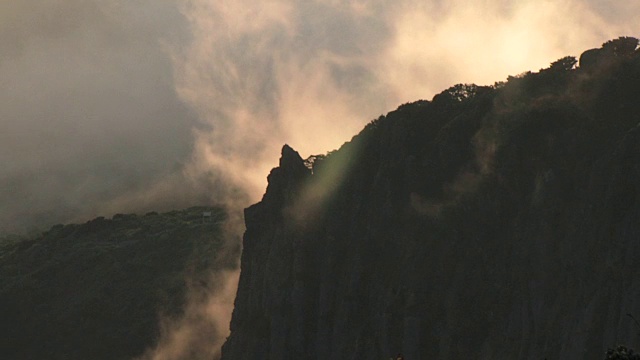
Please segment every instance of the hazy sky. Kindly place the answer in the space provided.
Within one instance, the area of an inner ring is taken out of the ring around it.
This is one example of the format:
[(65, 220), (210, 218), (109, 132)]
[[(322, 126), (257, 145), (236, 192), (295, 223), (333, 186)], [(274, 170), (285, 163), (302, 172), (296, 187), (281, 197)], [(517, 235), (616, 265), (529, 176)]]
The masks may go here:
[(427, 98), (458, 82), (490, 84), (527, 70), (537, 70), (565, 55), (575, 55), (620, 35), (640, 36), (640, 1), (569, 0), (565, 1), (449, 0), (344, 1), (151, 0), (0, 0), (0, 232), (22, 231), (31, 227), (45, 228), (57, 222), (82, 221), (100, 215), (177, 208), (195, 204), (225, 202), (243, 206), (258, 199), (265, 188), (267, 171), (276, 164), (281, 145), (288, 142), (304, 156), (335, 149), (371, 120), (407, 102)]

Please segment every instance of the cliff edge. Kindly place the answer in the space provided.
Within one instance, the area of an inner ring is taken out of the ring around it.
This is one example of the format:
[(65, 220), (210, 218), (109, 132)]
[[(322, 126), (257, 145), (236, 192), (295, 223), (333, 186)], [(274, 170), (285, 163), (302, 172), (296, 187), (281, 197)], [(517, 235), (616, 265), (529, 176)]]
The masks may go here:
[(625, 40), (626, 47), (604, 44), (601, 57), (577, 68), (575, 58), (566, 57), (535, 73), (526, 73), (493, 86), (457, 85), (435, 96), (432, 100), (406, 104), (367, 125), (362, 132), (335, 152), (303, 160), (292, 148), (284, 146), (280, 165), (269, 174), (269, 185), (263, 200), (247, 209), (240, 281), (228, 340), (223, 347), (223, 359), (385, 359), (402, 352), (406, 359), (570, 359), (603, 358), (607, 348), (623, 343), (638, 349), (640, 330), (628, 314), (640, 316), (640, 82), (640, 53)]

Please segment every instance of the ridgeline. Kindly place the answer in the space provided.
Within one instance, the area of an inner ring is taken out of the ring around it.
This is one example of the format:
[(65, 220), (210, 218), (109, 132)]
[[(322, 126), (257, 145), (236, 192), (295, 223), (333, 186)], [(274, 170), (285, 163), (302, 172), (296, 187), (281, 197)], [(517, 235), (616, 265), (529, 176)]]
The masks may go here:
[(218, 258), (224, 245), (221, 224), (227, 216), (221, 208), (194, 207), (184, 210), (159, 214), (154, 212), (141, 216), (133, 214), (116, 214), (111, 220), (100, 217), (83, 224), (57, 225), (41, 235), (31, 239), (4, 239), (0, 244), (0, 358), (6, 359), (131, 359), (142, 355), (145, 350), (155, 345), (160, 337), (161, 319), (168, 320), (180, 317), (184, 311), (188, 289), (199, 288), (202, 292), (213, 291), (218, 284), (211, 283), (211, 272), (235, 268), (239, 249), (226, 259)]
[(636, 38), (620, 38), (584, 53), (580, 60), (568, 56), (537, 72), (527, 72), (491, 86), (455, 85), (432, 98), (407, 104), (373, 121), (337, 151), (303, 160), (296, 151), (285, 145), (279, 167), (272, 170), (263, 200), (245, 210), (246, 226), (239, 287), (229, 337), (223, 348), (224, 360), (265, 359), (385, 359), (402, 352), (406, 359), (573, 359), (632, 358), (624, 347), (605, 355), (607, 349), (623, 343), (636, 348), (640, 345), (640, 329), (631, 317), (640, 314), (640, 53)]

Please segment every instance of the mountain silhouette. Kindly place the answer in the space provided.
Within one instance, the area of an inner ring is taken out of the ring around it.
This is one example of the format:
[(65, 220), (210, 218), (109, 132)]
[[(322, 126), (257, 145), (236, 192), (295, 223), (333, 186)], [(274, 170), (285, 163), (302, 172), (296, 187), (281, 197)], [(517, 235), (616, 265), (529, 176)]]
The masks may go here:
[[(57, 225), (41, 235), (31, 239), (3, 239), (0, 248), (0, 359), (131, 359), (142, 355), (145, 350), (155, 345), (160, 340), (162, 319), (168, 322), (183, 316), (189, 297), (214, 291), (218, 285), (211, 278), (212, 272), (235, 268), (239, 248), (231, 252), (222, 249), (231, 245), (225, 242), (221, 225), (226, 218), (225, 210), (213, 207), (195, 207), (187, 209), (159, 214), (152, 212), (140, 217), (133, 214), (118, 214), (109, 219), (100, 217), (82, 224)], [(216, 336), (215, 329), (204, 326), (199, 329), (208, 331), (208, 337)], [(226, 259), (218, 259), (223, 252), (230, 256)]]
[(223, 348), (224, 360), (268, 359), (387, 359), (400, 353), (407, 359), (543, 359), (632, 358), (626, 347), (606, 351), (620, 342), (638, 348), (640, 327), (626, 314), (640, 314), (640, 55), (636, 38), (623, 37), (607, 42), (600, 49), (587, 50), (580, 58), (564, 57), (537, 72), (527, 72), (490, 86), (458, 84), (427, 100), (405, 104), (373, 121), (337, 151), (304, 159), (285, 144), (279, 166), (268, 175), (269, 185), (263, 200), (245, 210), (246, 232), (244, 236), (240, 281), (231, 326), (231, 334)]

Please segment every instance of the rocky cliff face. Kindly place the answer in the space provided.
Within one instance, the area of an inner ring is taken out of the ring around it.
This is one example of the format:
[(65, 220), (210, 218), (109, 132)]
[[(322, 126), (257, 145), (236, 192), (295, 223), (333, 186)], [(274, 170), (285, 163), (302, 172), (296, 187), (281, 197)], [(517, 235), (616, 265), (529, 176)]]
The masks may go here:
[(268, 189), (262, 201), (247, 209), (240, 282), (231, 327), (231, 334), (223, 348), (223, 359), (386, 359), (400, 352), (408, 359), (570, 359), (603, 358), (605, 350), (621, 342), (636, 348), (640, 345), (640, 328), (627, 313), (640, 318), (640, 116), (640, 52), (626, 51), (600, 67), (574, 68), (570, 58), (537, 73), (528, 73), (492, 87), (458, 85), (429, 100), (405, 105), (373, 122), (338, 151), (305, 160), (285, 145), (279, 167), (270, 172)]

